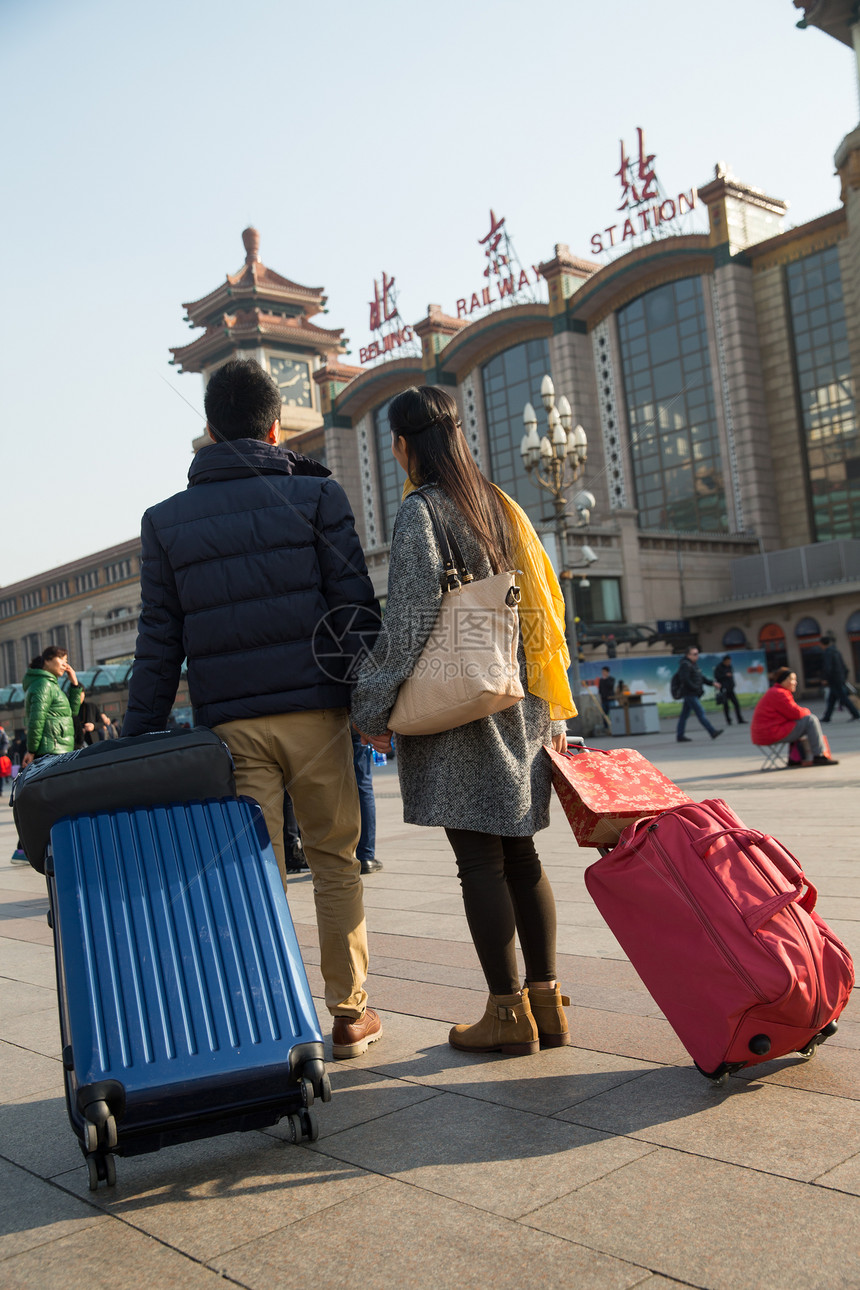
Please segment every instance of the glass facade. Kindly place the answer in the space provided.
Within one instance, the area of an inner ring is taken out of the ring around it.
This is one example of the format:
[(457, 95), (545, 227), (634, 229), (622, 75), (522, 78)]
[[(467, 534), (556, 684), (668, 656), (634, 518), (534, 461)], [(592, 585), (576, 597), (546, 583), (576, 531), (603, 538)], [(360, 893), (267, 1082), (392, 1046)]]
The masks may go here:
[(837, 247), (831, 247), (786, 267), (786, 280), (793, 332), (796, 371), (809, 470), (815, 540), (860, 537), (860, 458), (853, 382), (851, 372)]
[(388, 414), (391, 399), (378, 408), (373, 414), (378, 473), (380, 508), (380, 537), (383, 542), (390, 542), (397, 511), (399, 507), (406, 475), (394, 458), (391, 449), (391, 432)]
[(482, 369), (484, 403), (490, 454), (489, 468), (486, 472), (491, 480), (518, 502), (537, 526), (542, 517), (553, 514), (548, 493), (532, 484), (526, 473), (520, 454), (520, 444), (524, 432), (523, 411), (526, 402), (531, 402), (538, 415), (539, 433), (546, 433), (546, 421), (540, 394), (541, 379), (550, 371), (549, 345), (545, 339), (537, 339), (516, 345), (493, 357)]
[(687, 532), (724, 532), (729, 529), (709, 351), (701, 279), (688, 278), (656, 288), (618, 311), (617, 316), (625, 394), (630, 430), (630, 450), (640, 527)]

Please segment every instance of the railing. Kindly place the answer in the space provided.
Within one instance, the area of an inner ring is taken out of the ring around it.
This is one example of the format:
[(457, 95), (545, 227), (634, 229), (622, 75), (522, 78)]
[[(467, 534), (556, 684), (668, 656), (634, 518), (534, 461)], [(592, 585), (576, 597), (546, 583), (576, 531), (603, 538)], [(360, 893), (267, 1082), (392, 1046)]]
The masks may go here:
[(738, 599), (829, 585), (860, 579), (860, 539), (842, 539), (739, 558), (731, 561), (732, 599)]

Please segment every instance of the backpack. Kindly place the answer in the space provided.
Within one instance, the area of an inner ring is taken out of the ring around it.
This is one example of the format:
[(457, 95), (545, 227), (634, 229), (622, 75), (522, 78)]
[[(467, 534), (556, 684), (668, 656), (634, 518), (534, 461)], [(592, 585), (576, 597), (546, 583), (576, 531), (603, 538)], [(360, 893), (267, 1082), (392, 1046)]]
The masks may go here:
[(673, 699), (678, 700), (683, 699), (682, 683), (679, 670), (672, 675), (670, 683), (670, 690)]

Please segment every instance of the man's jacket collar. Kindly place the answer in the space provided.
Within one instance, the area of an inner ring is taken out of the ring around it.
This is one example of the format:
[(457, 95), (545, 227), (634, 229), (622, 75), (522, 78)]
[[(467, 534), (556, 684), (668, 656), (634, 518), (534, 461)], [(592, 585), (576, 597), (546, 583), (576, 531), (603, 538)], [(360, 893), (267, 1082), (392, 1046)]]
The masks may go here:
[(204, 483), (219, 482), (262, 474), (272, 474), (328, 477), (332, 473), (318, 462), (295, 452), (282, 445), (272, 445), (257, 439), (241, 439), (228, 442), (211, 443), (198, 451), (188, 472), (189, 486)]

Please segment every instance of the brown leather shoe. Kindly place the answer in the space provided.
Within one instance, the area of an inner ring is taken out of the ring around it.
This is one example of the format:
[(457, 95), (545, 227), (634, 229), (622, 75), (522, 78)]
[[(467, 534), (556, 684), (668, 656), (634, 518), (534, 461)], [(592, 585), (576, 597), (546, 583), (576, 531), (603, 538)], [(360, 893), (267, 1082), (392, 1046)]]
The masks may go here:
[(343, 1016), (338, 1016), (333, 1019), (332, 1032), (332, 1043), (333, 1059), (338, 1060), (351, 1058), (365, 1053), (370, 1044), (381, 1038), (383, 1032), (380, 1018), (372, 1008), (367, 1007), (361, 1017), (356, 1019)]

